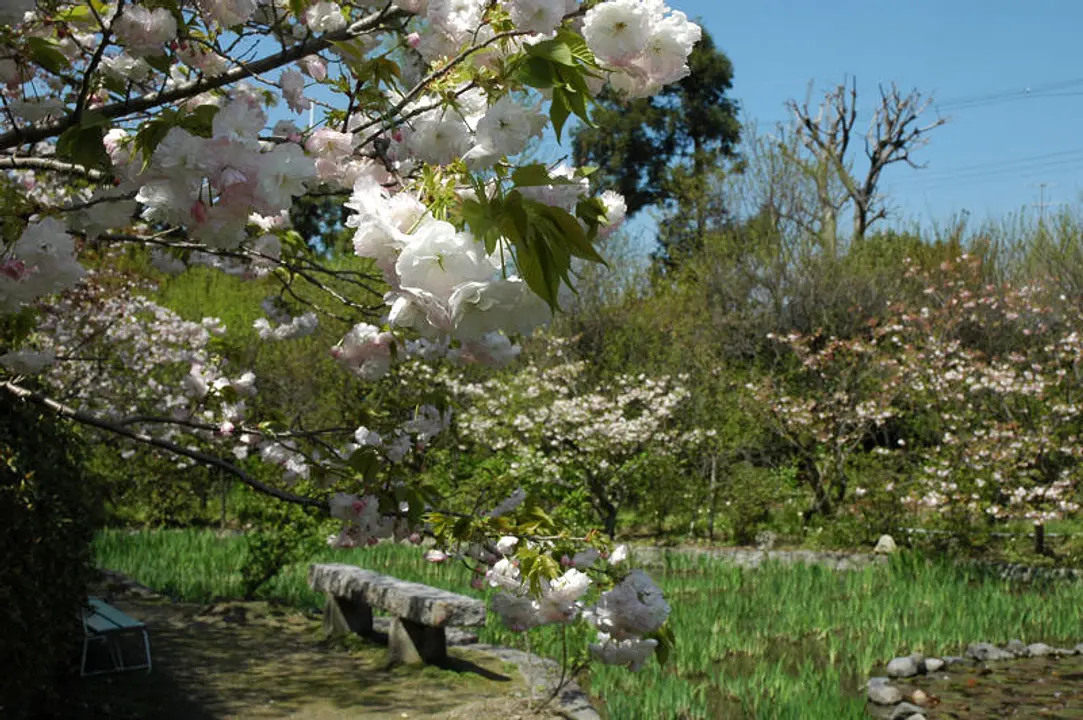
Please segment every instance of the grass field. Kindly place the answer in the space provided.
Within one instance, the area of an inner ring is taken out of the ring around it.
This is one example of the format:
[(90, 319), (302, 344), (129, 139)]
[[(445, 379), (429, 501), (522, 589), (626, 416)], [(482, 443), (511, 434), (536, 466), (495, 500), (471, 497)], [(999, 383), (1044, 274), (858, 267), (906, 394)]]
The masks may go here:
[[(673, 606), (671, 621), (678, 643), (675, 659), (663, 669), (654, 662), (637, 675), (616, 667), (592, 666), (588, 684), (613, 720), (672, 718), (768, 718), (835, 719), (864, 717), (864, 698), (859, 688), (876, 665), (898, 655), (920, 650), (927, 654), (960, 654), (967, 643), (981, 640), (1001, 643), (1010, 639), (1072, 645), (1082, 639), (1079, 608), (1083, 606), (1083, 583), (1023, 587), (983, 576), (978, 572), (900, 555), (889, 564), (840, 574), (815, 566), (768, 565), (758, 570), (744, 570), (707, 557), (670, 554), (664, 567), (651, 571)], [(244, 537), (216, 538), (213, 533), (197, 531), (112, 532), (99, 535), (95, 548), (101, 566), (118, 570), (157, 590), (191, 602), (239, 596), (245, 543)], [(469, 588), (469, 572), (459, 564), (426, 564), (417, 548), (389, 545), (346, 551), (326, 549), (311, 560), (352, 563), (402, 578), (479, 596), (487, 594)], [(322, 599), (305, 586), (306, 565), (291, 567), (264, 588), (264, 598), (304, 608), (322, 608)], [(526, 648), (526, 637), (505, 631), (493, 617), (481, 633), (482, 641)], [(559, 634), (554, 627), (530, 634), (531, 650), (559, 658)], [(572, 648), (585, 648), (590, 634), (581, 624), (568, 632)]]

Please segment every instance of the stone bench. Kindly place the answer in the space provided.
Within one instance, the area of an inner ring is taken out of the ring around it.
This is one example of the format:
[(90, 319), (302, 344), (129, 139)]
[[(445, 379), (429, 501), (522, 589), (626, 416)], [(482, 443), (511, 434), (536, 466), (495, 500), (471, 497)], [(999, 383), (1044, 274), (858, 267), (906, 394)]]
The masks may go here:
[(486, 615), (485, 605), (482, 601), (417, 583), (404, 581), (350, 565), (340, 564), (314, 564), (309, 568), (308, 583), (313, 590), (324, 593), (326, 597), (324, 620), (325, 629), (333, 636), (354, 633), (369, 637), (373, 635), (373, 609), (384, 610), (392, 616), (388, 638), (390, 658), (394, 664), (443, 663), (447, 657), (446, 627), (484, 626)]

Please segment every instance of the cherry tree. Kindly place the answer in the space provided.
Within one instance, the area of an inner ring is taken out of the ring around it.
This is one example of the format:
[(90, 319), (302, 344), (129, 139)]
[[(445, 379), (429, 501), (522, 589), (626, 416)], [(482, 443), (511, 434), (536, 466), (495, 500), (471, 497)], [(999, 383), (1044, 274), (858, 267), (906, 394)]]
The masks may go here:
[[(1023, 520), (1034, 525), (1036, 551), (1045, 553), (1044, 524), (1078, 511), (1081, 475), (1079, 438), (1083, 411), (1078, 402), (1081, 393), (1080, 360), (1083, 356), (1080, 312), (1062, 302), (1053, 305), (1046, 290), (1037, 286), (1000, 286), (981, 282), (981, 261), (965, 255), (954, 263), (947, 263), (935, 274), (910, 272), (924, 281), (923, 305), (898, 307), (901, 342), (906, 344), (908, 379), (900, 410), (921, 418), (925, 436), (915, 448), (921, 467), (914, 487), (903, 497), (904, 502), (922, 512), (943, 517), (958, 528), (986, 521)], [(995, 345), (982, 339), (995, 336)]]
[(651, 473), (650, 462), (679, 462), (682, 453), (693, 449), (706, 437), (704, 432), (682, 426), (677, 415), (689, 396), (684, 377), (621, 375), (600, 384), (589, 379), (585, 362), (565, 360), (544, 368), (530, 363), (512, 374), (472, 383), (453, 376), (446, 379), (453, 395), (465, 405), (456, 422), (462, 438), (470, 443), (504, 452), (514, 459), (509, 474), (525, 483), (543, 483), (583, 490), (606, 533), (614, 536), (619, 511), (636, 491), (635, 476)]
[[(599, 261), (591, 241), (620, 222), (624, 204), (618, 196), (593, 197), (581, 170), (516, 160), (529, 142), (551, 128), (558, 141), (570, 115), (588, 123), (591, 100), (606, 84), (633, 97), (648, 95), (688, 74), (686, 61), (701, 29), (659, 0), (358, 0), (341, 3), (306, 0), (15, 0), (0, 7), (0, 163), (9, 202), (0, 229), (0, 390), (88, 428), (232, 474), (255, 490), (288, 502), (326, 510), (343, 521), (340, 546), (429, 531), (445, 549), (470, 537), (472, 555), (496, 566), (501, 555), (483, 535), (523, 538), (513, 553), (523, 582), (502, 615), (532, 614), (520, 627), (575, 619), (590, 577), (560, 571), (558, 556), (575, 538), (545, 525), (531, 505), (513, 497), (478, 516), (449, 520), (429, 494), (412, 485), (405, 464), (448, 425), (447, 413), (427, 405), (401, 418), (397, 430), (299, 428), (254, 416), (244, 398), (260, 389), (259, 380), (240, 368), (224, 368), (205, 348), (218, 322), (184, 323), (133, 288), (93, 301), (102, 268), (126, 248), (149, 248), (157, 269), (172, 273), (200, 263), (249, 278), (270, 274), (283, 288), (256, 328), (262, 342), (289, 341), (332, 317), (352, 327), (330, 351), (345, 371), (369, 383), (381, 378), (399, 358), (448, 356), (458, 361), (500, 365), (516, 356), (515, 338), (547, 320), (559, 307), (561, 288), (573, 284), (573, 259)], [(601, 660), (637, 667), (665, 637), (662, 626), (669, 609), (649, 577), (608, 570), (593, 577), (608, 586), (590, 617), (601, 633), (594, 652)], [(289, 226), (289, 208), (303, 196), (337, 197), (347, 210), (356, 255), (371, 260), (372, 272), (331, 267)], [(133, 392), (108, 385), (110, 362), (144, 367), (154, 382)], [(80, 383), (81, 344), (94, 341), (101, 351), (95, 383)], [(248, 453), (280, 471), (278, 482), (258, 480), (233, 461)], [(301, 494), (298, 478), (318, 478), (324, 492)], [(187, 366), (172, 387), (163, 366)]]

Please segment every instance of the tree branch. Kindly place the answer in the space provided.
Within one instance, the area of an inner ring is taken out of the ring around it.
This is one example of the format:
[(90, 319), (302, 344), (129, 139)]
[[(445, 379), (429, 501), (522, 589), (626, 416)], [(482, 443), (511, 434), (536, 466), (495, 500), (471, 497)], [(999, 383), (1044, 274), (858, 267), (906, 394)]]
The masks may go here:
[[(385, 9), (359, 21), (344, 29), (307, 40), (278, 53), (227, 71), (211, 78), (201, 78), (170, 89), (99, 107), (94, 110), (108, 118), (116, 118), (201, 94), (277, 68), (326, 49), (336, 42), (347, 41), (373, 30), (382, 23), (409, 14), (393, 8), (390, 4)], [(34, 127), (15, 129), (0, 136), (0, 150), (23, 144), (34, 143), (56, 136), (79, 123), (78, 119), (72, 114), (60, 120)]]
[(148, 445), (160, 448), (206, 465), (220, 469), (236, 477), (254, 490), (284, 501), (329, 512), (329, 507), (326, 502), (302, 496), (270, 486), (256, 479), (232, 463), (212, 455), (184, 447), (175, 443), (130, 430), (114, 423), (55, 401), (37, 392), (28, 389), (6, 380), (0, 387), (14, 397), (39, 405), (58, 416)]
[(105, 178), (105, 174), (98, 170), (87, 168), (81, 165), (61, 161), (56, 159), (35, 157), (19, 157), (6, 155), (0, 157), (0, 168), (7, 169), (47, 170), (56, 172), (82, 176), (94, 181), (99, 181)]

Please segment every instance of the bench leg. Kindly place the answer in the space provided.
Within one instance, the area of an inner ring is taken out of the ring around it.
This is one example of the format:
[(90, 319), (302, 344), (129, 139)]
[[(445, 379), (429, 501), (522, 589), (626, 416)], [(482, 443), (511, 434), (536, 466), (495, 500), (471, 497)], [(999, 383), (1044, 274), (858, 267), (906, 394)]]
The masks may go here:
[(331, 638), (353, 633), (364, 636), (371, 636), (373, 631), (373, 614), (370, 606), (362, 602), (343, 597), (338, 597), (327, 592), (324, 615), (324, 630)]
[(152, 667), (152, 663), (149, 639), (149, 635), (145, 627), (143, 631), (144, 646), (146, 657), (146, 670), (148, 674), (151, 672)]
[(396, 617), (391, 619), (389, 635), (389, 643), (390, 659), (392, 663), (411, 664), (427, 663), (432, 664), (440, 664), (447, 660), (446, 634), (444, 628), (427, 626), (405, 619)]

